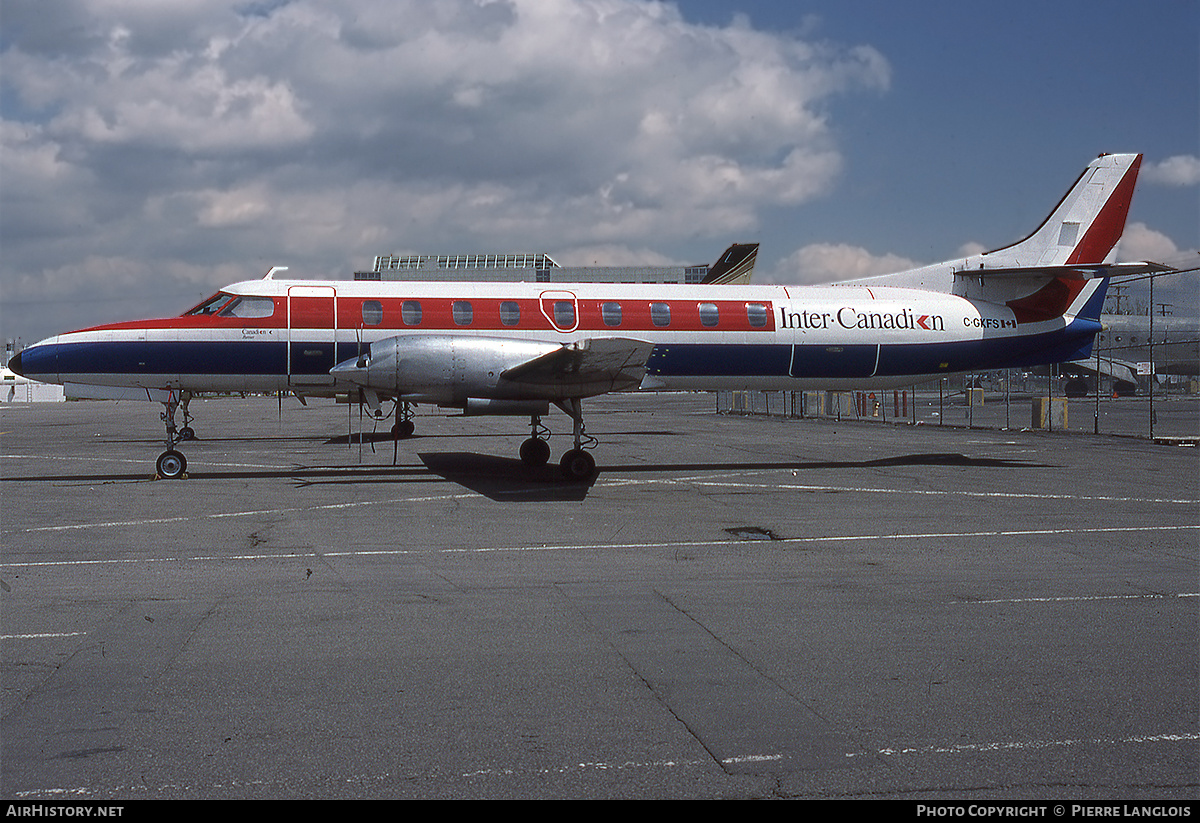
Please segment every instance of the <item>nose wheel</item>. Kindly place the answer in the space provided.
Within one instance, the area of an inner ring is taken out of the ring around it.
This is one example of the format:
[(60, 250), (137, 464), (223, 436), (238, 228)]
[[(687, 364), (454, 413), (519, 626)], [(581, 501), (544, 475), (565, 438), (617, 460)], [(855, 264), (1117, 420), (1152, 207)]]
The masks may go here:
[(158, 457), (156, 464), (156, 474), (163, 479), (177, 479), (183, 476), (187, 467), (187, 461), (183, 454), (173, 449), (169, 449)]

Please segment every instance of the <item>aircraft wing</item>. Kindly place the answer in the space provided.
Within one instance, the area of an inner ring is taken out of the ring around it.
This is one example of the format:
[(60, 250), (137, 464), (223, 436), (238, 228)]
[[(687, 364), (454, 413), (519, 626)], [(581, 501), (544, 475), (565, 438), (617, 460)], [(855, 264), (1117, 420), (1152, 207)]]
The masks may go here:
[(1098, 370), (1095, 358), (1091, 358), (1067, 362), (1064, 366), (1069, 366), (1083, 373), (1109, 377), (1115, 380), (1135, 384), (1139, 383), (1136, 371), (1136, 364), (1126, 361), (1108, 357), (1101, 357)]
[(612, 339), (586, 339), (564, 345), (557, 349), (505, 370), (500, 377), (512, 382), (540, 386), (558, 386), (564, 396), (579, 396), (631, 389), (639, 385), (644, 375), (646, 363), (653, 348), (653, 344), (633, 339), (616, 338)]

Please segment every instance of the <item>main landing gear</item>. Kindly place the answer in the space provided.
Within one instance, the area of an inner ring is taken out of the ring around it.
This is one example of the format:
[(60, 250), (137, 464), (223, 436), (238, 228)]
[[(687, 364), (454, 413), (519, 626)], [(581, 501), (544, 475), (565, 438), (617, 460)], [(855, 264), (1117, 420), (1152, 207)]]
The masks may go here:
[[(574, 423), (574, 448), (566, 452), (560, 460), (560, 468), (567, 479), (575, 481), (584, 480), (592, 476), (596, 469), (595, 460), (587, 449), (594, 448), (597, 442), (595, 438), (586, 435), (580, 400), (576, 397), (556, 404), (572, 418)], [(531, 437), (522, 443), (520, 450), (521, 461), (530, 466), (541, 466), (548, 462), (550, 455), (550, 448), (545, 438), (549, 436), (549, 430), (541, 424), (540, 415), (531, 415)]]
[[(160, 416), (166, 427), (166, 439), (167, 450), (160, 455), (156, 462), (156, 477), (164, 479), (178, 479), (185, 475), (187, 467), (186, 457), (174, 447), (181, 441), (195, 439), (194, 431), (189, 424), (192, 418), (188, 411), (188, 405), (192, 396), (190, 392), (183, 392), (177, 397), (174, 391), (170, 391), (167, 400), (163, 401), (164, 411)], [(182, 406), (184, 425), (181, 429), (176, 430), (175, 417), (176, 410)]]
[(395, 438), (400, 439), (404, 439), (412, 436), (415, 431), (415, 425), (412, 419), (413, 415), (411, 404), (406, 401), (401, 402), (397, 401), (395, 413), (396, 420), (392, 427), (392, 433)]

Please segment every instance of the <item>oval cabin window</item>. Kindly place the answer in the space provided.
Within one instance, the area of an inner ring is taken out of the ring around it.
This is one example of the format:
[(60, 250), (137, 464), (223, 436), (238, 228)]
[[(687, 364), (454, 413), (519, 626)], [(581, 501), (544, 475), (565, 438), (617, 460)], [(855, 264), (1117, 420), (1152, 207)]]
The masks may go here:
[(767, 326), (768, 319), (767, 308), (764, 304), (746, 303), (747, 313), (747, 319), (751, 327), (760, 328)]
[(422, 318), (422, 309), (420, 301), (411, 300), (407, 300), (402, 303), (401, 310), (402, 322), (406, 325), (411, 326), (420, 325)]
[(472, 324), (473, 319), (473, 313), (472, 304), (467, 301), (455, 301), (452, 305), (452, 314), (453, 320), (456, 325), (464, 326)]
[(383, 317), (383, 310), (381, 301), (370, 300), (363, 301), (362, 308), (362, 320), (364, 325), (378, 325), (382, 323)]

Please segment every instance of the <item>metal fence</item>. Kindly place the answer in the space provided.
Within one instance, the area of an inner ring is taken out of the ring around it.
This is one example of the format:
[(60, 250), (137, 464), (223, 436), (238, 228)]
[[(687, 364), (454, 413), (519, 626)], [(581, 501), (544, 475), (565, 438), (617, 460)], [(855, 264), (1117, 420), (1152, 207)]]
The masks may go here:
[(1195, 379), (1157, 387), (1154, 392), (1131, 396), (1102, 393), (1083, 397), (1066, 397), (1060, 381), (1043, 377), (1017, 375), (1012, 378), (988, 376), (954, 378), (898, 389), (841, 392), (823, 391), (724, 391), (716, 393), (717, 413), (772, 416), (799, 419), (807, 418), (1005, 430), (1040, 430), (1128, 436), (1194, 444), (1200, 432), (1200, 394)]

